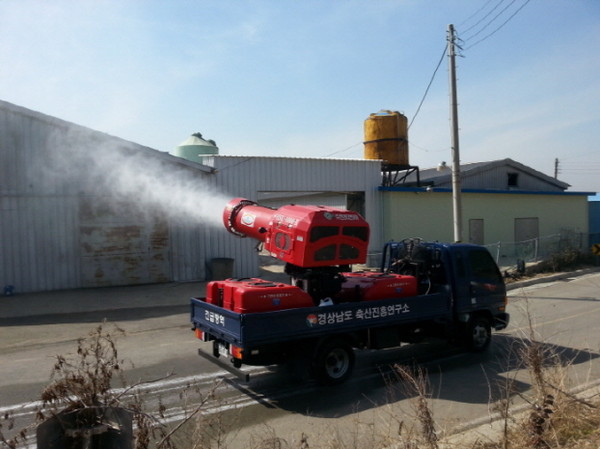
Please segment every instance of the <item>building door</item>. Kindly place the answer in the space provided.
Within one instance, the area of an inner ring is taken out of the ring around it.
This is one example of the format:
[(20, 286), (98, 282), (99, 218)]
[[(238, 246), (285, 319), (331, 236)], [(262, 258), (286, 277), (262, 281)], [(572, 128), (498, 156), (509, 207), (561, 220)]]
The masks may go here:
[(484, 244), (484, 219), (469, 219), (469, 243), (477, 244), (482, 245)]
[(536, 216), (531, 218), (515, 218), (515, 256), (517, 260), (530, 261), (537, 259), (538, 250), (539, 226), (539, 220)]
[(515, 242), (520, 242), (528, 240), (533, 240), (539, 238), (539, 220), (536, 216), (531, 218), (515, 218), (514, 226), (515, 232)]

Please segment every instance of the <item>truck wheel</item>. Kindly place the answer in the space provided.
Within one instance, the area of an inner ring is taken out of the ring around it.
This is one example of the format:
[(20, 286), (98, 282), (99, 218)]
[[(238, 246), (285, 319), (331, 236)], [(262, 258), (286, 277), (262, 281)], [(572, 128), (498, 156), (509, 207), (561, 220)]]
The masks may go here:
[(483, 352), (488, 348), (491, 342), (491, 325), (489, 319), (482, 317), (475, 317), (468, 323), (466, 334), (466, 344), (468, 349), (473, 352)]
[(321, 384), (328, 385), (336, 385), (345, 382), (351, 375), (353, 370), (355, 358), (353, 350), (351, 346), (339, 339), (334, 339), (323, 343), (318, 349), (314, 358), (314, 367), (316, 378)]

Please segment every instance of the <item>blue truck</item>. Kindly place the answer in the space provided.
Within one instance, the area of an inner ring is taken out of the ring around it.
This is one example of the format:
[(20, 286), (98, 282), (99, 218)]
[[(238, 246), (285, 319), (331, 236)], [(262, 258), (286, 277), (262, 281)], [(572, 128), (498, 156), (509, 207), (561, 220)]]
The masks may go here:
[[(492, 339), (492, 331), (505, 329), (509, 322), (505, 284), (497, 265), (486, 248), (471, 244), (454, 244), (408, 239), (385, 244), (381, 265), (376, 272), (352, 272), (343, 267), (323, 275), (320, 271), (286, 266), (286, 271), (291, 277), (291, 284), (278, 285), (255, 279), (230, 279), (210, 285), (212, 298), (191, 298), (191, 323), (197, 337), (205, 342), (199, 353), (223, 368), (249, 379), (240, 369), (244, 365), (263, 366), (293, 362), (308, 369), (320, 383), (329, 385), (342, 383), (352, 375), (355, 359), (355, 350), (373, 350), (397, 347), (404, 343), (416, 343), (429, 338), (441, 338), (475, 352), (486, 351)], [(253, 302), (266, 301), (273, 305), (272, 310), (248, 310), (239, 308), (234, 301), (250, 294)], [(303, 294), (296, 294), (289, 287), (311, 292), (308, 302)], [(408, 288), (398, 279), (407, 279), (414, 283)], [(287, 300), (290, 307), (281, 307)], [(306, 285), (321, 286), (307, 289)], [(314, 291), (321, 291), (320, 297)]]

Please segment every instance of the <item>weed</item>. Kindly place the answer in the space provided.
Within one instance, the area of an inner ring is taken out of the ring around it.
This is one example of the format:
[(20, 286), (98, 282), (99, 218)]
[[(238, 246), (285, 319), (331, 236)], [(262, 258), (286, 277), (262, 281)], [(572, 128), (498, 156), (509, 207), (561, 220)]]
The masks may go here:
[(427, 379), (427, 373), (420, 366), (412, 369), (405, 366), (395, 365), (394, 368), (399, 378), (405, 382), (409, 394), (415, 396), (415, 409), (418, 422), (420, 426), (420, 433), (424, 444), (430, 449), (439, 449), (438, 443), (439, 439), (436, 432), (432, 411), (429, 404), (429, 385)]

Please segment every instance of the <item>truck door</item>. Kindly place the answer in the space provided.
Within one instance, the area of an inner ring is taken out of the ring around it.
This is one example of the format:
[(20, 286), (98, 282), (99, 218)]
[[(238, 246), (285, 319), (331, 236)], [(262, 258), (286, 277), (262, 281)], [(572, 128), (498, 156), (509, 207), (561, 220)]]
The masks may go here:
[(482, 247), (465, 247), (465, 251), (463, 254), (464, 267), (469, 280), (468, 287), (469, 302), (471, 307), (479, 309), (486, 306), (491, 306), (498, 303), (503, 303), (506, 296), (506, 288), (499, 269), (488, 250)]

